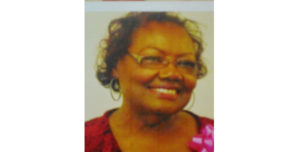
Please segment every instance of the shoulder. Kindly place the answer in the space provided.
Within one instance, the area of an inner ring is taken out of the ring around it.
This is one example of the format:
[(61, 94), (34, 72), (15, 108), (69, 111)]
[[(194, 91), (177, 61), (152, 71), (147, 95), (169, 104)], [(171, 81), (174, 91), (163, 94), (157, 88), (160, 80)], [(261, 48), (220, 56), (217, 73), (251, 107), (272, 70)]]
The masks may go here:
[(214, 121), (213, 119), (201, 116), (198, 116), (198, 115), (194, 113), (189, 111), (184, 111), (186, 112), (192, 116), (196, 121), (198, 128), (198, 129), (202, 130), (200, 129), (203, 128), (205, 126), (209, 125), (214, 126)]
[(104, 133), (108, 128), (109, 124), (108, 123), (108, 117), (107, 119), (105, 115), (104, 116), (98, 117), (93, 119), (86, 122), (85, 123), (85, 151), (87, 152), (96, 151), (95, 148), (100, 148), (99, 150), (101, 149), (101, 145), (98, 144), (103, 143), (104, 137)]
[(85, 122), (85, 135), (88, 136), (92, 136), (96, 135), (103, 134), (105, 131), (110, 129), (109, 124), (109, 117), (111, 113), (115, 111), (116, 110), (109, 110), (111, 111), (107, 111), (103, 116), (95, 118), (91, 120)]
[(85, 122), (85, 133), (86, 137), (88, 135), (93, 135), (93, 133), (103, 133), (101, 132), (108, 128), (108, 119), (104, 114), (103, 116), (95, 118), (91, 120)]
[(197, 134), (193, 137), (192, 141), (189, 142), (189, 147), (195, 151), (206, 151), (213, 152), (214, 150), (214, 120), (212, 119), (196, 115), (196, 114), (189, 112), (196, 120), (196, 121), (198, 125), (198, 134)]
[(97, 117), (92, 119), (85, 122), (85, 129), (91, 129), (96, 127), (98, 128), (100, 126), (106, 126), (107, 122), (108, 124), (108, 120), (107, 111), (103, 116)]
[(198, 118), (202, 125), (203, 124), (209, 124), (214, 126), (214, 120), (206, 117), (198, 116)]
[(107, 112), (103, 115), (103, 116), (95, 118), (91, 120), (85, 122), (85, 152), (95, 152), (99, 151), (106, 152), (116, 151), (117, 147), (117, 143), (115, 141), (112, 133), (110, 128), (109, 121), (109, 115), (115, 110), (111, 110)]

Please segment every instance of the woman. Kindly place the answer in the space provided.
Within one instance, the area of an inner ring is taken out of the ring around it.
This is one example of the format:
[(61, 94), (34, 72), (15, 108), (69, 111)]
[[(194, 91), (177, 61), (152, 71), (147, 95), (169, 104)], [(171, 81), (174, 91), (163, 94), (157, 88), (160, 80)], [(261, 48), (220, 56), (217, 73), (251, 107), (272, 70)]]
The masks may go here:
[(188, 103), (197, 80), (206, 74), (206, 69), (201, 59), (201, 55), (203, 50), (201, 36), (195, 22), (187, 19), (182, 19), (175, 14), (165, 13), (130, 13), (126, 16), (112, 21), (109, 26), (109, 37), (103, 42), (101, 46), (103, 62), (98, 65), (97, 77), (104, 86), (109, 87), (114, 91), (122, 94), (123, 100), (121, 107), (107, 112), (101, 117), (86, 122), (85, 127), (85, 151), (88, 152), (114, 152), (118, 151), (133, 152), (170, 152), (213, 151), (213, 120), (197, 116), (190, 112), (183, 110), (184, 106)]

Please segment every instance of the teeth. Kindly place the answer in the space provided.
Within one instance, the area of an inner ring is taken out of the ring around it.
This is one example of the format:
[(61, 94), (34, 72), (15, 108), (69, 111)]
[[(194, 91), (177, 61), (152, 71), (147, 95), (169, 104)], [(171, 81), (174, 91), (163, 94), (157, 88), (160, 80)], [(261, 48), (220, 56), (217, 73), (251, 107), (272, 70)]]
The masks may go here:
[(170, 94), (175, 95), (176, 94), (176, 90), (174, 89), (169, 89), (159, 88), (155, 88), (157, 89), (153, 89), (158, 92)]

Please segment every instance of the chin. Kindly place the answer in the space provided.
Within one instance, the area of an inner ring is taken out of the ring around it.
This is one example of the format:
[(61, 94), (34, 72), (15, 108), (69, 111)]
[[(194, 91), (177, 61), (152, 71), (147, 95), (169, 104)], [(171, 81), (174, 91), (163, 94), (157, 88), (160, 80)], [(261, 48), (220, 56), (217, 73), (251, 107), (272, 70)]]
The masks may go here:
[[(187, 104), (189, 100), (189, 98), (185, 97), (187, 96), (179, 98), (176, 100), (171, 101), (166, 99), (159, 99), (155, 97), (151, 96), (153, 97), (144, 98), (144, 100), (142, 100), (136, 101), (134, 105), (135, 105), (138, 110), (139, 111), (143, 113), (149, 113), (165, 115), (172, 115), (182, 111)], [(148, 101), (146, 102), (141, 102), (143, 101)], [(152, 102), (149, 102), (150, 101)]]
[(178, 106), (174, 107), (175, 106), (167, 107), (157, 107), (149, 109), (150, 111), (157, 114), (166, 115), (172, 115), (177, 113), (183, 110), (183, 109), (185, 105), (179, 107)]
[(152, 110), (156, 110), (157, 113), (165, 114), (166, 115), (170, 115), (175, 114), (179, 112), (184, 110), (184, 107), (188, 104), (188, 100), (185, 102), (184, 103), (181, 99), (181, 101), (175, 101), (175, 103), (168, 104), (164, 104), (159, 107), (159, 106)]

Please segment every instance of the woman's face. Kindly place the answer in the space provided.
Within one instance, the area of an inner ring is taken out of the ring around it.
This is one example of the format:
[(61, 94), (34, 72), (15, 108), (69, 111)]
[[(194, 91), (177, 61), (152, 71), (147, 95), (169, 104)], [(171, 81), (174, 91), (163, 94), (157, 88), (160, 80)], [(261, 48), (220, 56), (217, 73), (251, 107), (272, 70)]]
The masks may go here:
[(152, 21), (140, 27), (133, 33), (132, 42), (129, 48), (129, 53), (132, 54), (143, 57), (148, 56), (162, 57), (170, 63), (160, 68), (151, 68), (142, 66), (132, 55), (126, 55), (118, 62), (117, 67), (114, 71), (114, 77), (119, 79), (122, 95), (123, 93), (124, 104), (129, 106), (132, 110), (136, 110), (146, 112), (152, 112), (162, 114), (172, 114), (181, 110), (188, 102), (192, 92), (196, 84), (197, 78), (195, 73), (186, 72), (178, 67), (177, 61), (183, 60), (196, 61), (195, 52), (192, 40), (184, 28), (176, 24), (169, 22), (158, 22)]

